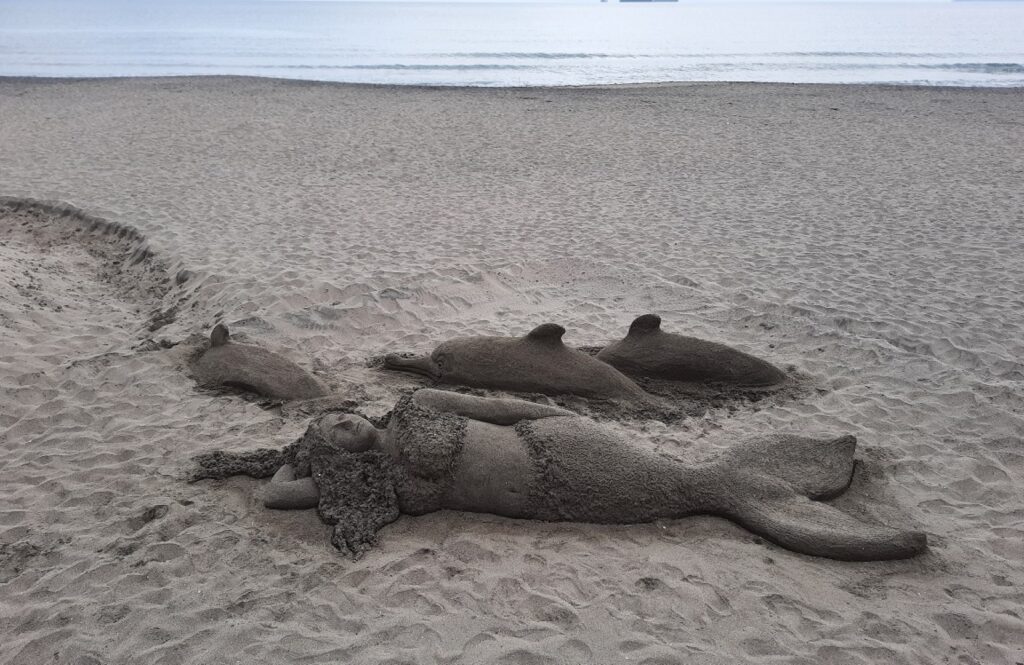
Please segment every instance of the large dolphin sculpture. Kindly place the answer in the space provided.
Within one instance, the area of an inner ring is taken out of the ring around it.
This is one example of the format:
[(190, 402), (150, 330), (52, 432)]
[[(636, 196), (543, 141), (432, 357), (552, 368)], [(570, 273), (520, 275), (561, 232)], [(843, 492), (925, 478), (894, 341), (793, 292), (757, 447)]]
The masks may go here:
[(721, 383), (743, 386), (769, 386), (779, 384), (786, 379), (785, 373), (765, 361), (722, 344), (662, 331), (660, 327), (661, 318), (654, 314), (646, 314), (633, 321), (625, 338), (606, 347), (597, 354), (597, 358), (632, 377), (650, 377), (685, 382)]
[(547, 323), (537, 327), (524, 337), (479, 336), (453, 339), (440, 344), (430, 356), (406, 358), (391, 353), (385, 357), (384, 368), (409, 372), (429, 377), (439, 383), (529, 393), (540, 393), (550, 395), (575, 395), (588, 398), (613, 399), (637, 403), (648, 403), (652, 398), (630, 379), (611, 366), (589, 355), (566, 346), (561, 339), (566, 330), (557, 324)]

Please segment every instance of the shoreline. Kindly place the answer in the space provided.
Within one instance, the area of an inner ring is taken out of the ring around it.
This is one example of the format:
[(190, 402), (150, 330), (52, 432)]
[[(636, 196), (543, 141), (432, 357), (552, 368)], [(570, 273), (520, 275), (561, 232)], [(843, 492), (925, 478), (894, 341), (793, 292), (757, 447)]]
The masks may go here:
[(741, 81), (688, 81), (642, 82), (556, 86), (473, 86), (346, 82), (325, 80), (225, 74), (203, 75), (125, 76), (69, 77), (0, 76), (0, 83), (39, 83), (52, 84), (101, 82), (219, 80), (258, 81), (317, 86), (331, 86), (376, 89), (472, 90), (515, 91), (542, 90), (607, 90), (738, 86), (838, 88), (893, 90), (934, 90), (995, 91), (1024, 91), (1024, 84), (1016, 86), (971, 86), (924, 84), (916, 85), (892, 83), (824, 83)]

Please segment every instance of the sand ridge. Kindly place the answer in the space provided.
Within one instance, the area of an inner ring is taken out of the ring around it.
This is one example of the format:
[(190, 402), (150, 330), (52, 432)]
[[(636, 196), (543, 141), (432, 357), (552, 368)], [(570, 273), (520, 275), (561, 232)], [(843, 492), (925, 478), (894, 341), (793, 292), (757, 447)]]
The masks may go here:
[[(584, 90), (399, 89), (224, 78), (61, 82), (0, 80), (0, 194), (64, 201), (139, 235), (122, 239), (60, 212), (2, 215), (0, 474), (0, 661), (16, 663), (401, 662), (735, 662), (1014, 663), (1022, 660), (1022, 400), (1022, 158), (1021, 91), (819, 86), (714, 85)], [(747, 409), (724, 404), (697, 418), (612, 424), (666, 455), (696, 458), (739, 438), (778, 429), (813, 435), (856, 434), (863, 452), (850, 495), (836, 504), (865, 518), (927, 530), (932, 551), (915, 561), (878, 564), (829, 563), (780, 551), (720, 520), (703, 518), (628, 527), (527, 523), (453, 512), (402, 519), (383, 531), (381, 547), (355, 564), (336, 556), (316, 515), (266, 512), (246, 479), (191, 485), (182, 482), (182, 461), (203, 450), (284, 446), (302, 434), (305, 418), (197, 388), (182, 371), (185, 340), (223, 318), (242, 339), (280, 351), (373, 415), (381, 415), (411, 383), (367, 366), (367, 359), (393, 349), (425, 353), (442, 340), (469, 334), (522, 334), (545, 320), (563, 324), (571, 346), (596, 346), (621, 338), (634, 316), (657, 311), (674, 331), (723, 342), (808, 376), (808, 392)], [(137, 264), (124, 260), (143, 246), (152, 255)], [(121, 272), (147, 288), (125, 289)]]

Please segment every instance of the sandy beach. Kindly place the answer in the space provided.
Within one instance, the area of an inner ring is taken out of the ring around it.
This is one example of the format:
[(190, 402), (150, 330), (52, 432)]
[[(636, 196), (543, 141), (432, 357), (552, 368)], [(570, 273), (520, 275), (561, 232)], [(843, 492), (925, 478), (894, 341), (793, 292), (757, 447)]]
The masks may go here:
[[(0, 662), (15, 664), (357, 663), (1022, 664), (1024, 648), (1024, 89), (744, 84), (690, 84), (557, 89), (401, 88), (209, 77), (89, 80), (0, 79), (0, 612)], [(540, 523), (452, 512), (402, 518), (382, 531), (379, 547), (355, 562), (338, 554), (316, 513), (264, 510), (250, 478), (185, 483), (191, 456), (209, 450), (285, 446), (303, 433), (309, 418), (299, 407), (198, 388), (185, 370), (188, 352), (221, 320), (237, 339), (278, 351), (375, 416), (422, 380), (381, 371), (374, 360), (389, 351), (428, 352), (441, 340), (472, 334), (522, 335), (541, 322), (559, 322), (572, 346), (600, 346), (621, 338), (635, 315), (660, 313), (666, 329), (729, 344), (788, 369), (802, 387), (756, 401), (726, 400), (682, 421), (620, 420), (607, 425), (665, 455), (696, 459), (751, 435), (782, 431), (818, 436), (857, 435), (860, 459), (852, 489), (833, 503), (866, 520), (927, 531), (930, 551), (906, 562), (847, 563), (793, 554), (719, 518), (701, 517), (628, 526)]]

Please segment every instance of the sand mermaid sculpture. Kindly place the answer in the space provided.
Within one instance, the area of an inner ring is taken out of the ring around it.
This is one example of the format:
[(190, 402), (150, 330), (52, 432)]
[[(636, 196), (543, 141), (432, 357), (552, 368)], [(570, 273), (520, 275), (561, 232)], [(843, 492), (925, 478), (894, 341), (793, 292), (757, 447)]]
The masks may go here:
[(332, 543), (356, 557), (375, 544), (377, 531), (403, 514), (417, 515), (443, 509), (490, 513), (513, 518), (600, 523), (636, 523), (701, 514), (719, 515), (795, 552), (844, 560), (881, 560), (911, 557), (926, 549), (925, 534), (866, 523), (820, 501), (841, 494), (853, 479), (855, 440), (851, 435), (825, 441), (793, 436), (769, 436), (743, 443), (707, 463), (690, 465), (645, 451), (595, 422), (563, 409), (519, 400), (477, 397), (424, 388), (399, 401), (382, 430), (358, 415), (329, 413), (312, 422), (303, 438), (282, 450), (263, 449), (247, 453), (212, 452), (197, 456), (193, 480), (244, 474), (258, 478), (274, 476), (263, 498), (268, 508), (317, 508), (322, 519), (333, 526)]

